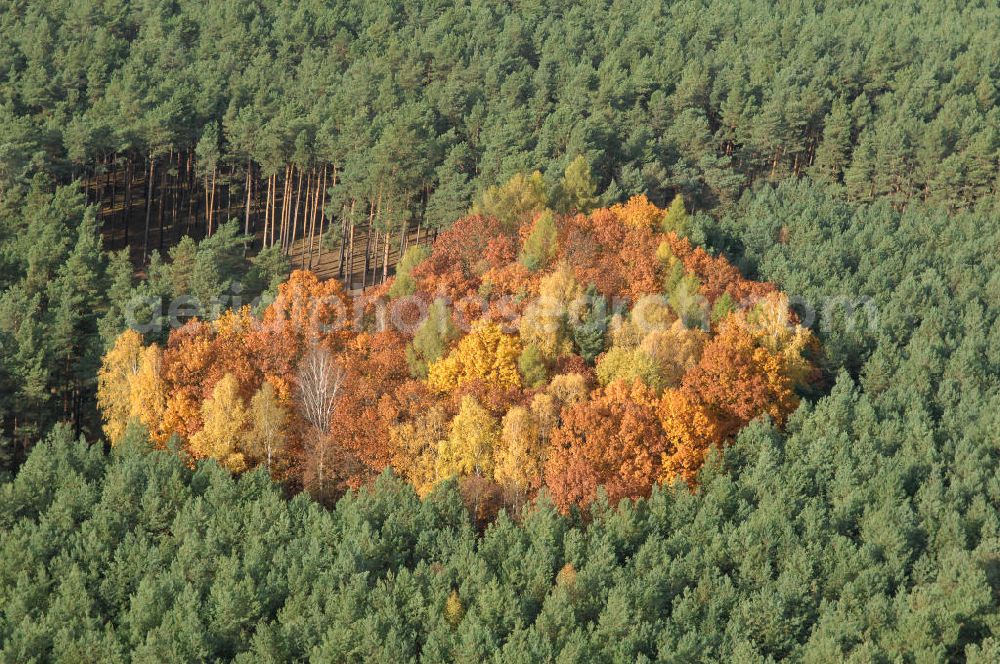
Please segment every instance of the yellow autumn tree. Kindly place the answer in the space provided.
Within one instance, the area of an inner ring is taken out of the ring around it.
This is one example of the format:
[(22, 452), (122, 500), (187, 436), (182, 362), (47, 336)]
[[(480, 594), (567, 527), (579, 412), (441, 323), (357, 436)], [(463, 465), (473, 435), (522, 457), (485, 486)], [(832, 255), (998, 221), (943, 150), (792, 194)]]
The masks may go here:
[(494, 472), (494, 479), (503, 486), (513, 489), (520, 496), (540, 486), (542, 469), (544, 461), (538, 423), (526, 407), (516, 406), (509, 410), (502, 420), (500, 443), (496, 456)]
[(644, 331), (628, 317), (624, 316), (617, 312), (611, 319), (609, 326), (610, 330), (611, 346), (618, 348), (636, 348), (641, 342), (645, 335)]
[(780, 358), (782, 366), (781, 372), (791, 380), (797, 388), (809, 382), (816, 370), (808, 355), (818, 349), (818, 342), (812, 332), (797, 323), (789, 305), (787, 294), (774, 292), (766, 295), (748, 311), (735, 313), (731, 316), (734, 323), (748, 330), (761, 346)]
[(525, 345), (534, 344), (545, 358), (554, 359), (572, 352), (572, 340), (570, 322), (576, 314), (575, 308), (582, 306), (583, 289), (576, 280), (568, 266), (562, 263), (553, 272), (540, 279), (538, 298), (527, 307), (519, 322), (519, 333)]
[(652, 332), (668, 330), (679, 318), (671, 309), (665, 296), (659, 295), (646, 295), (639, 299), (632, 308), (628, 319), (629, 323), (639, 336), (645, 336)]
[(265, 381), (251, 400), (250, 409), (250, 418), (251, 428), (246, 440), (246, 450), (253, 456), (264, 461), (269, 474), (274, 464), (284, 452), (287, 441), (286, 430), (288, 415), (286, 408), (280, 402), (277, 392), (271, 382)]
[(560, 404), (569, 405), (582, 401), (587, 398), (588, 394), (587, 382), (583, 374), (577, 373), (569, 373), (554, 376), (545, 391), (560, 402)]
[(250, 416), (239, 394), (239, 387), (233, 375), (227, 373), (216, 384), (210, 397), (205, 400), (202, 405), (203, 427), (192, 436), (190, 443), (192, 453), (199, 458), (214, 458), (223, 466), (234, 472), (238, 472), (246, 469), (246, 460), (244, 448)]
[(636, 228), (659, 229), (665, 216), (665, 212), (649, 201), (645, 195), (632, 196), (626, 203), (616, 204), (609, 209), (624, 225)]
[(469, 334), (464, 337), (448, 356), (434, 363), (429, 367), (427, 383), (431, 388), (440, 392), (447, 392), (470, 380), (482, 380), (491, 385), (504, 389), (520, 387), (520, 377), (517, 365), (522, 345), (516, 336), (507, 334), (495, 323), (478, 323)]
[(707, 334), (702, 329), (686, 327), (680, 320), (676, 320), (669, 329), (652, 331), (640, 342), (639, 349), (649, 357), (657, 367), (661, 384), (667, 387), (675, 387), (679, 385), (685, 372), (698, 362), (708, 338)]
[(663, 456), (660, 482), (666, 482), (678, 477), (692, 483), (697, 472), (701, 467), (708, 452), (713, 445), (721, 444), (725, 436), (721, 423), (704, 403), (683, 389), (669, 389), (664, 392), (659, 405), (659, 418), (668, 442), (668, 448)]
[(170, 433), (163, 423), (166, 410), (166, 388), (161, 372), (162, 352), (158, 344), (153, 344), (141, 351), (139, 370), (129, 377), (129, 396), (131, 417), (137, 418), (148, 430), (152, 439), (162, 445), (169, 437)]
[(561, 404), (559, 400), (550, 393), (538, 393), (531, 399), (530, 410), (533, 418), (538, 427), (538, 434), (543, 445), (547, 445), (554, 430), (558, 427)]
[(392, 466), (395, 471), (410, 482), (421, 497), (430, 492), (438, 478), (437, 469), (438, 449), (449, 436), (449, 423), (446, 414), (442, 408), (435, 406), (413, 419), (401, 423), (389, 429), (389, 438), (392, 451)]
[(638, 379), (647, 386), (658, 392), (664, 388), (665, 382), (657, 362), (645, 351), (640, 348), (614, 347), (602, 356), (596, 367), (596, 373), (598, 380), (602, 386), (606, 386), (616, 381), (623, 381), (629, 384)]
[(561, 568), (556, 576), (556, 586), (565, 589), (571, 593), (575, 590), (577, 577), (576, 568), (572, 563), (568, 562)]
[(496, 421), (479, 403), (474, 397), (468, 395), (463, 398), (458, 412), (450, 424), (448, 436), (439, 444), (436, 465), (436, 473), (439, 480), (458, 475), (471, 475), (490, 476), (493, 471), (493, 459), (500, 437), (499, 428)]
[(445, 603), (443, 614), (445, 620), (452, 628), (456, 628), (461, 621), (465, 614), (465, 609), (456, 590), (452, 590)]
[(104, 356), (98, 373), (97, 402), (104, 421), (103, 429), (111, 445), (117, 444), (124, 434), (131, 415), (131, 406), (130, 385), (132, 376), (139, 372), (143, 347), (141, 334), (130, 329), (118, 336), (113, 346)]

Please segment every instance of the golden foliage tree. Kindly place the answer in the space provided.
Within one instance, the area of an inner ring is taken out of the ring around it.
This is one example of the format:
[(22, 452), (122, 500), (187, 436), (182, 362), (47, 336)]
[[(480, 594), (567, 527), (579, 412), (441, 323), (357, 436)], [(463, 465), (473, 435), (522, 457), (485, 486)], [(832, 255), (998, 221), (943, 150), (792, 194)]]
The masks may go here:
[(141, 334), (129, 328), (116, 338), (114, 345), (104, 356), (98, 373), (97, 402), (104, 421), (104, 431), (111, 445), (117, 444), (124, 434), (132, 412), (131, 408), (132, 404), (130, 394), (132, 377), (139, 372), (143, 347)]
[(655, 330), (646, 335), (640, 343), (639, 350), (649, 357), (656, 366), (661, 385), (665, 387), (675, 387), (679, 385), (685, 373), (699, 362), (708, 336), (702, 329), (687, 327), (678, 319), (667, 330)]
[(441, 407), (435, 406), (411, 419), (395, 425), (389, 431), (390, 442), (392, 449), (392, 465), (395, 471), (410, 481), (420, 496), (425, 496), (432, 489), (438, 478), (437, 463), (438, 450), (446, 441), (449, 435), (449, 422), (446, 414)]
[(496, 323), (478, 323), (446, 357), (432, 364), (428, 372), (428, 386), (440, 392), (446, 392), (472, 380), (481, 380), (490, 385), (503, 389), (519, 387), (521, 383), (517, 363), (521, 350), (521, 344), (516, 336), (507, 334)]
[(763, 296), (749, 310), (736, 312), (731, 315), (731, 322), (746, 329), (757, 341), (760, 346), (781, 358), (782, 373), (791, 379), (795, 386), (800, 387), (816, 378), (816, 368), (808, 357), (818, 350), (818, 341), (809, 329), (800, 326), (789, 306), (788, 298), (784, 293), (774, 292)]
[(573, 372), (554, 376), (545, 391), (554, 397), (561, 404), (572, 405), (586, 399), (589, 391), (586, 377), (582, 374)]
[(531, 399), (530, 410), (533, 418), (538, 427), (538, 434), (543, 444), (547, 445), (555, 428), (559, 425), (559, 417), (561, 404), (558, 398), (548, 393), (538, 393)]
[(231, 471), (238, 472), (246, 468), (245, 444), (250, 416), (239, 394), (239, 387), (235, 378), (230, 374), (226, 374), (215, 386), (210, 397), (202, 403), (202, 428), (191, 438), (190, 445), (192, 453), (199, 458), (212, 458)]
[(664, 379), (661, 374), (659, 365), (645, 350), (638, 348), (614, 347), (601, 357), (596, 367), (596, 374), (601, 385), (606, 386), (615, 381), (623, 381), (629, 383), (639, 380), (657, 392), (664, 388)]
[(436, 464), (436, 473), (439, 480), (458, 475), (473, 475), (488, 476), (492, 474), (494, 456), (500, 437), (499, 429), (496, 421), (479, 403), (474, 397), (468, 395), (463, 398), (458, 412), (451, 423), (447, 437), (439, 446)]
[(142, 351), (138, 371), (129, 377), (130, 409), (132, 416), (136, 418), (146, 427), (154, 441), (162, 444), (170, 437), (170, 430), (165, 426), (166, 398), (166, 389), (161, 372), (162, 353), (158, 345), (153, 344)]
[(275, 461), (284, 453), (287, 442), (287, 429), (289, 422), (287, 409), (283, 406), (273, 385), (265, 380), (252, 399), (250, 406), (250, 416), (251, 428), (246, 440), (246, 449), (253, 457), (263, 460), (269, 474)]
[(456, 590), (452, 590), (445, 603), (443, 614), (445, 620), (452, 628), (456, 628), (461, 621), (465, 614), (465, 609)]
[(519, 322), (520, 336), (525, 344), (533, 344), (545, 358), (553, 360), (572, 351), (572, 339), (570, 322), (583, 295), (583, 290), (566, 264), (560, 264), (554, 271), (541, 279), (538, 298), (527, 307)]
[(679, 476), (689, 482), (693, 481), (695, 475), (704, 462), (705, 457), (712, 446), (722, 443), (725, 433), (722, 424), (714, 413), (695, 395), (685, 389), (667, 389), (660, 400), (660, 420), (669, 444), (668, 451), (664, 454), (661, 481), (670, 481)]
[(649, 201), (645, 195), (641, 194), (630, 198), (626, 203), (619, 203), (610, 208), (611, 213), (622, 223), (630, 227), (654, 230), (659, 230), (665, 215), (664, 211)]
[(494, 478), (500, 485), (513, 489), (519, 496), (538, 487), (540, 483), (544, 452), (539, 430), (539, 425), (532, 413), (526, 407), (516, 406), (508, 411), (502, 421), (499, 448), (496, 455)]

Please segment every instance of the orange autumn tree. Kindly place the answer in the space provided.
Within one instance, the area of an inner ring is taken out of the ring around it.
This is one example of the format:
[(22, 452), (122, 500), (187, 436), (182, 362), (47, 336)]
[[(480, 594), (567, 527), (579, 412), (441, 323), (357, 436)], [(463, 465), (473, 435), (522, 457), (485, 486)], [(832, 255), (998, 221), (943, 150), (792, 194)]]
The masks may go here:
[(565, 408), (562, 414), (562, 424), (552, 433), (552, 443), (545, 466), (545, 482), (557, 506), (564, 510), (573, 504), (589, 504), (596, 496), (598, 486), (604, 486), (610, 500), (647, 495), (658, 478), (667, 443), (657, 415), (657, 399), (652, 390), (639, 381), (629, 384), (619, 380), (596, 392), (590, 399)]
[(783, 372), (784, 362), (780, 356), (759, 345), (752, 335), (730, 318), (723, 323), (718, 333), (706, 346), (699, 363), (686, 374), (683, 381), (683, 388), (700, 397), (719, 416), (725, 436), (731, 435), (751, 420), (763, 414), (769, 414), (780, 426), (798, 403), (791, 377)]
[(651, 228), (627, 226), (615, 213), (607, 209), (598, 209), (589, 214), (563, 218), (559, 225), (559, 252), (556, 259), (571, 266), (578, 282), (582, 284), (594, 284), (599, 292), (611, 296), (619, 296), (637, 299), (645, 295), (658, 293), (662, 280), (662, 266), (656, 258), (656, 250), (661, 238)]
[(431, 256), (413, 270), (412, 274), (417, 282), (419, 291), (437, 296), (444, 296), (455, 302), (475, 293), (480, 286), (482, 277), (490, 267), (488, 248), (495, 245), (497, 238), (507, 235), (503, 222), (495, 218), (474, 215), (457, 220), (450, 228), (439, 235)]
[(659, 405), (659, 414), (663, 431), (669, 443), (663, 459), (660, 481), (671, 481), (678, 477), (688, 482), (693, 482), (709, 451), (713, 446), (721, 444), (725, 436), (721, 421), (706, 403), (696, 394), (684, 389), (669, 389), (664, 392)]
[(266, 309), (263, 316), (263, 326), (272, 336), (278, 334), (285, 336), (294, 354), (299, 357), (312, 342), (322, 343), (332, 350), (339, 350), (349, 338), (353, 312), (342, 286), (338, 280), (320, 281), (313, 271), (297, 270), (292, 272), (287, 281), (280, 285), (275, 299)]
[(671, 444), (671, 453), (664, 458), (663, 479), (668, 480), (678, 476), (691, 482), (710, 448), (723, 442), (756, 417), (767, 414), (780, 426), (799, 403), (794, 390), (794, 377), (786, 371), (787, 361), (780, 355), (761, 345), (760, 340), (747, 328), (742, 312), (731, 316), (723, 322), (717, 335), (707, 344), (699, 362), (686, 373), (680, 388), (666, 391), (661, 399), (660, 414), (663, 428)]
[(237, 311), (227, 311), (212, 323), (211, 345), (212, 349), (211, 381), (215, 382), (227, 373), (233, 375), (240, 387), (242, 396), (248, 399), (263, 381), (265, 375), (273, 372), (268, 366), (266, 351), (267, 344), (261, 332), (261, 322), (253, 315), (248, 307), (244, 307)]
[(673, 232), (662, 235), (664, 247), (658, 250), (661, 258), (672, 256), (678, 260), (687, 274), (697, 279), (701, 293), (712, 305), (724, 294), (728, 294), (734, 303), (741, 305), (751, 304), (760, 298), (776, 290), (773, 284), (749, 280), (742, 276), (737, 268), (722, 256), (712, 256), (701, 247), (694, 247), (688, 239)]
[(164, 417), (165, 427), (188, 440), (201, 426), (201, 404), (208, 396), (218, 378), (212, 376), (215, 353), (211, 324), (193, 319), (180, 328), (171, 332), (163, 356), (163, 375), (168, 387), (167, 407)]
[[(345, 371), (343, 386), (333, 412), (330, 431), (349, 458), (357, 464), (347, 475), (349, 484), (357, 484), (372, 478), (389, 466), (394, 456), (389, 432), (400, 420), (399, 413), (407, 410), (407, 392), (405, 387), (412, 383), (406, 360), (406, 341), (395, 331), (388, 330), (380, 332), (360, 334), (349, 342), (338, 358)], [(418, 412), (422, 407), (416, 406), (413, 411)]]

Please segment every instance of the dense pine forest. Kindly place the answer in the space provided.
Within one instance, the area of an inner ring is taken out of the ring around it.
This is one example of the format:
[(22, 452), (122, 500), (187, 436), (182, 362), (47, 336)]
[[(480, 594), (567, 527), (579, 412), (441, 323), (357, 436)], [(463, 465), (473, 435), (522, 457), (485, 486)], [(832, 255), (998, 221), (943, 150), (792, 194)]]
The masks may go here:
[(1000, 652), (1000, 266), (1000, 11), (994, 3), (793, 3), (680, 1), (434, 3), (0, 0), (0, 661), (635, 662), (998, 662)]

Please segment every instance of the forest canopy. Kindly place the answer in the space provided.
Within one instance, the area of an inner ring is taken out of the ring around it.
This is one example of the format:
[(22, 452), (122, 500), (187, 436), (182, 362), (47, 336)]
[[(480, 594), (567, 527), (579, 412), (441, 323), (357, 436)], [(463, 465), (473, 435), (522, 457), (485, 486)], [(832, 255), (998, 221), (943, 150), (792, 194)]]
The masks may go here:
[(842, 185), (852, 201), (886, 197), (899, 207), (917, 198), (962, 209), (997, 189), (999, 17), (990, 3), (827, 3), (774, 6), (756, 0), (588, 3), (530, 2), (423, 3), (309, 2), (26, 2), (4, 0), (0, 60), (0, 192), (40, 169), (66, 178), (130, 166), (140, 174), (180, 168), (200, 188), (224, 181), (241, 190), (255, 177), (281, 195), (284, 181), (303, 171), (317, 176), (322, 166), (336, 206), (375, 205), (387, 227), (416, 215), (433, 227), (447, 226), (467, 209), (475, 195), (522, 172), (560, 173), (578, 155), (583, 155), (607, 204), (642, 193), (663, 207), (678, 193), (699, 208), (731, 204), (752, 183), (805, 175)]

